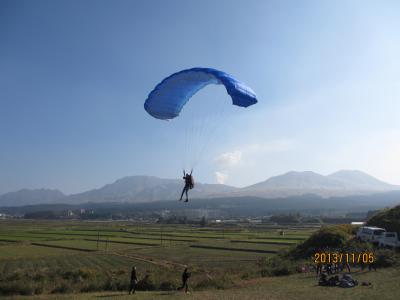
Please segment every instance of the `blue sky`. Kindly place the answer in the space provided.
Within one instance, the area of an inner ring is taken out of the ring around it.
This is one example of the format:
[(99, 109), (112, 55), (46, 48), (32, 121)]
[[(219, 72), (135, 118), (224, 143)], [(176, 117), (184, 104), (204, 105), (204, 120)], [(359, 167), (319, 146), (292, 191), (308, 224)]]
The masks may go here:
[[(290, 170), (310, 170), (326, 174), (341, 169), (360, 169), (388, 182), (400, 184), (400, 59), (400, 3), (396, 1), (101, 1), (13, 1), (1, 0), (0, 9), (0, 193), (26, 188), (57, 188), (66, 193), (74, 193), (101, 186), (123, 176), (144, 174), (172, 178), (179, 177), (188, 147), (197, 148), (207, 145), (195, 169), (197, 180), (204, 182), (223, 182), (237, 186), (244, 186)], [(215, 115), (208, 122), (212, 138), (210, 143), (195, 131), (189, 140), (185, 133), (188, 122), (195, 122), (215, 111), (215, 103), (229, 104), (230, 99), (221, 86), (209, 86), (194, 96), (178, 121), (166, 123), (152, 118), (142, 108), (148, 94), (160, 80), (174, 72), (196, 66), (212, 67), (228, 72), (249, 85), (258, 94), (259, 104), (248, 109), (226, 108), (227, 114), (222, 117)]]

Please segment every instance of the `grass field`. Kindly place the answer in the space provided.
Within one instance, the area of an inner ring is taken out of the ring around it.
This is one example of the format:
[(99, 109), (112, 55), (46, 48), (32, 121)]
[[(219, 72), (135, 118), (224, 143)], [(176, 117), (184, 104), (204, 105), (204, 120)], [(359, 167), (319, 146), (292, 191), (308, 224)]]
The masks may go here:
[[(267, 258), (282, 250), (300, 242), (315, 230), (311, 228), (292, 229), (286, 227), (284, 237), (280, 233), (281, 229), (266, 226), (222, 227), (203, 227), (184, 225), (133, 224), (128, 222), (41, 221), (15, 220), (0, 222), (0, 290), (3, 295), (15, 292), (22, 294), (40, 294), (74, 292), (107, 289), (121, 289), (128, 285), (130, 267), (137, 266), (139, 276), (150, 275), (153, 283), (158, 286), (166, 282), (170, 285), (178, 286), (181, 271), (187, 264), (193, 273), (192, 281), (195, 286), (203, 289), (211, 280), (213, 286), (231, 286), (233, 278), (242, 278), (254, 277), (259, 270), (256, 262), (261, 258)], [(226, 280), (227, 273), (232, 277)]]
[[(335, 287), (321, 287), (316, 284), (315, 276), (302, 274), (282, 277), (277, 277), (261, 278), (249, 280), (243, 280), (239, 282), (233, 288), (221, 290), (212, 289), (197, 291), (192, 289), (190, 294), (186, 295), (181, 292), (137, 292), (134, 296), (119, 292), (109, 292), (78, 294), (32, 296), (27, 297), (19, 296), (18, 299), (46, 300), (62, 300), (73, 299), (77, 300), (96, 299), (114, 299), (118, 300), (135, 299), (141, 300), (160, 299), (168, 300), (173, 299), (216, 300), (256, 300), (260, 299), (269, 300), (290, 300), (299, 299), (318, 300), (322, 299), (329, 300), (362, 300), (366, 299), (397, 300), (400, 294), (398, 287), (400, 280), (400, 269), (385, 269), (374, 272), (365, 272), (353, 274), (353, 277), (360, 282), (364, 281), (371, 282), (373, 286), (357, 286), (354, 288), (346, 289)], [(5, 300), (17, 299), (16, 297), (4, 297)]]
[[(127, 222), (36, 221), (18, 220), (0, 222), (0, 293), (5, 297), (23, 297), (27, 295), (32, 299), (129, 299), (118, 292), (112, 292), (128, 288), (130, 270), (133, 265), (137, 267), (139, 279), (147, 275), (156, 289), (166, 284), (170, 287), (179, 286), (181, 270), (187, 265), (193, 275), (190, 280), (194, 293), (186, 297), (196, 299), (301, 299), (296, 297), (313, 289), (308, 299), (320, 299), (317, 295), (330, 294), (327, 289), (314, 286), (316, 281), (314, 276), (294, 276), (261, 278), (259, 261), (274, 257), (278, 253), (293, 246), (307, 238), (316, 228), (277, 228), (269, 226), (203, 227), (180, 225), (134, 224)], [(175, 299), (183, 296), (179, 293), (171, 292), (141, 292), (134, 298), (141, 299)], [(347, 292), (357, 298), (352, 298), (345, 293), (342, 298), (326, 298), (330, 299), (374, 299), (360, 297), (365, 293), (377, 293), (380, 287), (375, 286), (371, 288), (358, 288)], [(367, 278), (374, 276), (371, 280), (389, 285), (377, 274), (359, 274)], [(398, 270), (384, 270), (394, 276), (399, 279)]]

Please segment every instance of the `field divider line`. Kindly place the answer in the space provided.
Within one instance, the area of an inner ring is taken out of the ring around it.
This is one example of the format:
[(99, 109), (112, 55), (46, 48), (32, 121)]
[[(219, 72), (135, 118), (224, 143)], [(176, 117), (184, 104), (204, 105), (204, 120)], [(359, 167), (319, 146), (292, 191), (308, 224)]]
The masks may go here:
[(122, 254), (117, 252), (108, 252), (109, 254), (118, 256), (125, 257), (130, 259), (137, 260), (153, 264), (154, 265), (164, 267), (169, 269), (173, 266), (178, 266), (182, 268), (186, 267), (186, 265), (170, 261), (164, 260), (154, 260), (154, 258), (150, 258), (141, 256), (133, 255)]
[[(182, 234), (184, 235), (175, 234), (163, 233), (162, 235), (165, 237), (184, 238), (189, 238), (196, 239), (200, 238), (213, 239), (224, 239), (223, 237), (211, 236), (201, 236)], [(129, 231), (127, 232), (133, 235), (141, 235), (156, 236), (158, 237), (162, 234), (159, 232), (148, 232), (144, 233), (140, 232), (133, 232)]]
[(268, 241), (257, 241), (239, 240), (230, 240), (231, 243), (245, 243), (258, 245), (257, 244), (275, 245), (296, 245), (296, 243), (290, 242), (286, 242)]
[(11, 240), (4, 239), (0, 239), (0, 242), (5, 242), (18, 243), (22, 243), (25, 241), (19, 240), (13, 240), (9, 239)]
[(267, 237), (269, 236), (264, 237), (256, 236), (258, 237), (253, 237), (250, 239), (256, 239), (256, 240), (260, 239), (269, 240), (290, 240), (299, 241), (299, 242), (303, 241), (308, 238), (306, 237), (289, 237), (285, 236), (279, 237), (271, 236), (273, 237)]
[(139, 242), (130, 242), (122, 241), (108, 240), (98, 239), (100, 240), (94, 239), (84, 239), (82, 240), (89, 241), (108, 243), (114, 243), (123, 244), (134, 245), (151, 246), (157, 246), (160, 244), (154, 244)]
[[(144, 236), (136, 237), (128, 236), (124, 236), (119, 238), (130, 239), (134, 238), (141, 239), (145, 239), (149, 240), (158, 241), (161, 239), (157, 236), (157, 238), (155, 237), (142, 237)], [(181, 242), (197, 242), (197, 240), (180, 239), (172, 238), (169, 236), (164, 239), (164, 240), (168, 241)]]
[[(29, 233), (36, 235), (43, 235), (41, 236), (49, 235), (68, 236), (89, 237), (96, 237), (99, 235), (97, 234), (84, 234), (65, 232), (41, 232), (29, 231)], [(115, 235), (107, 234), (102, 234), (103, 237), (116, 237)]]
[(78, 248), (65, 246), (53, 245), (49, 244), (35, 243), (30, 243), (31, 245), (38, 246), (53, 248), (57, 248), (61, 249), (72, 250), (86, 252), (95, 252), (96, 250), (82, 248)]
[(280, 251), (270, 250), (264, 250), (252, 249), (238, 248), (222, 247), (203, 245), (190, 245), (191, 248), (209, 249), (214, 250), (234, 251), (241, 252), (245, 252), (262, 253), (266, 253), (275, 254), (279, 252)]

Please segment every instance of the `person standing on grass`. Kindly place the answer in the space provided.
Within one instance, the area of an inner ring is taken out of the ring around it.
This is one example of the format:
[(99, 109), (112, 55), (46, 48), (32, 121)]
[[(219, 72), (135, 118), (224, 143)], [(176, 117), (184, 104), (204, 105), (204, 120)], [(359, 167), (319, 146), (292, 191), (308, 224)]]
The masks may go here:
[[(322, 273), (322, 264), (319, 260), (317, 263), (316, 261), (316, 277), (320, 276)], [(316, 253), (321, 253), (322, 251), (321, 249), (317, 249)]]
[(192, 273), (188, 272), (188, 268), (185, 268), (184, 272), (182, 274), (182, 286), (178, 289), (183, 290), (185, 287), (185, 293), (188, 293), (188, 282), (187, 284), (189, 277), (190, 279), (191, 274)]
[(349, 274), (350, 272), (351, 274), (351, 270), (349, 262), (347, 262), (347, 261), (343, 263), (344, 267), (346, 267), (346, 268)]
[(134, 265), (132, 268), (131, 274), (130, 285), (129, 294), (134, 294), (136, 289), (137, 281), (136, 267)]

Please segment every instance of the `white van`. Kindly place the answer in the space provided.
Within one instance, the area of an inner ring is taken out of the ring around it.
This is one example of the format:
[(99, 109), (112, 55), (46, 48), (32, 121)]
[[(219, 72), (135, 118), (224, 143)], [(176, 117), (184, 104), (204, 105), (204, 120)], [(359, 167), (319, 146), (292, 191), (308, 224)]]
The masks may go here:
[(400, 241), (397, 232), (385, 232), (380, 236), (378, 240), (380, 248), (381, 247), (391, 247), (395, 248), (400, 247)]
[(377, 243), (379, 242), (379, 238), (386, 230), (382, 228), (374, 227), (363, 226), (359, 228), (357, 233), (356, 236), (359, 240), (373, 243)]

